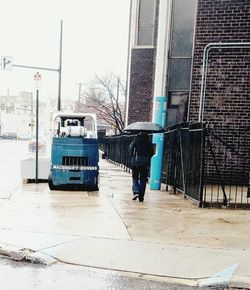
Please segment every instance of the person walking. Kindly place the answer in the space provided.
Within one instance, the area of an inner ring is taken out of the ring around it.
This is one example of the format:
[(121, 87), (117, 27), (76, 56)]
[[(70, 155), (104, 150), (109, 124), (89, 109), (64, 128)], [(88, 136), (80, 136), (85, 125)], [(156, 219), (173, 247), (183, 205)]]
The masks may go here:
[(153, 155), (153, 146), (149, 139), (148, 135), (144, 133), (140, 133), (140, 134), (135, 136), (129, 147), (129, 154), (131, 158), (132, 180), (132, 190), (134, 195), (133, 200), (139, 199), (140, 203), (144, 201), (144, 197), (146, 186), (149, 166), (151, 158)]

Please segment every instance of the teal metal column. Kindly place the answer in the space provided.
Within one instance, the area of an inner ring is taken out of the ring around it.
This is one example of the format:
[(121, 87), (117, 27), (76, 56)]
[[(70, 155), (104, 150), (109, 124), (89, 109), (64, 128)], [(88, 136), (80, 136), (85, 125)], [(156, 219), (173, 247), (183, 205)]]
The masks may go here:
[[(152, 143), (155, 144), (156, 148), (155, 154), (151, 159), (150, 180), (150, 189), (155, 190), (160, 190), (161, 182), (162, 161), (163, 157), (164, 134), (165, 133), (156, 133), (158, 134), (153, 134), (153, 139)], [(166, 126), (166, 116), (167, 112), (166, 107), (166, 97), (160, 96), (162, 97), (156, 97), (155, 100), (156, 103), (155, 106), (154, 122), (164, 127)]]

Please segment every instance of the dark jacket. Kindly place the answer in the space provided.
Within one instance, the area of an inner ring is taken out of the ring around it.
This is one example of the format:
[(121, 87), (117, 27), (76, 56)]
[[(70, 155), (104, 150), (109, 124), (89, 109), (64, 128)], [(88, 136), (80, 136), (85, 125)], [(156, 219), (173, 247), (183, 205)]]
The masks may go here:
[(129, 154), (131, 158), (131, 165), (132, 167), (139, 166), (148, 166), (150, 162), (150, 160), (153, 155), (153, 146), (149, 140), (148, 136), (146, 135), (139, 135), (134, 138), (129, 147)]

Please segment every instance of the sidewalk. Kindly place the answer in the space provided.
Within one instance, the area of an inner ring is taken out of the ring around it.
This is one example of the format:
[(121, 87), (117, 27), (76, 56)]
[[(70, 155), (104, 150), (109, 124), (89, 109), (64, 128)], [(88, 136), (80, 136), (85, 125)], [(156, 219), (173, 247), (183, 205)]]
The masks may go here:
[[(93, 267), (168, 277), (174, 279), (184, 279), (185, 283), (204, 285), (217, 284), (250, 287), (250, 231), (248, 231), (250, 219), (250, 211), (236, 210), (200, 209), (189, 200), (184, 200), (181, 195), (174, 195), (166, 192), (163, 185), (161, 191), (151, 191), (147, 189), (144, 203), (131, 200), (131, 175), (105, 160), (100, 161), (100, 192), (84, 192), (50, 191), (46, 183), (37, 184), (26, 184), (19, 188), (9, 196), (1, 196), (0, 203), (0, 250), (9, 245), (30, 250), (48, 255), (63, 262)], [(218, 274), (216, 280), (206, 280), (229, 267), (226, 272)]]

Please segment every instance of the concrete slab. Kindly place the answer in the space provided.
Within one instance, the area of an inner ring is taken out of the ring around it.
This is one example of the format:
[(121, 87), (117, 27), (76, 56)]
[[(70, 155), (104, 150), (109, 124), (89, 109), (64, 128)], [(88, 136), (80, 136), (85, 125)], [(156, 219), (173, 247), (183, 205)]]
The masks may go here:
[(236, 272), (239, 276), (243, 274), (250, 277), (249, 261), (250, 251), (226, 249), (214, 249), (195, 247), (177, 246), (158, 243), (151, 243), (132, 241), (103, 239), (97, 238), (86, 238), (43, 250), (43, 252), (52, 256), (62, 261), (75, 264), (116, 270), (127, 271), (163, 276), (194, 279), (199, 279), (213, 276), (216, 273), (237, 262), (239, 266)]
[[(120, 239), (130, 239), (127, 229), (122, 220), (110, 202), (107, 198), (101, 198), (98, 196), (86, 193), (63, 192), (51, 193), (45, 192), (44, 187), (48, 185), (43, 185), (43, 190), (40, 185), (40, 192), (44, 192), (43, 194), (38, 194), (35, 191), (28, 194), (15, 194), (9, 203), (4, 204), (0, 213), (0, 228), (5, 229), (19, 229), (20, 231), (40, 233), (68, 235), (95, 236)], [(28, 184), (23, 187), (28, 187)]]
[[(80, 236), (51, 234), (45, 233), (31, 232), (16, 230), (0, 229), (0, 246), (1, 248), (1, 243), (7, 244), (11, 246), (12, 247), (24, 248), (29, 249), (33, 251), (38, 251), (44, 248), (55, 246), (81, 238)], [(1, 255), (1, 250), (0, 253)]]

